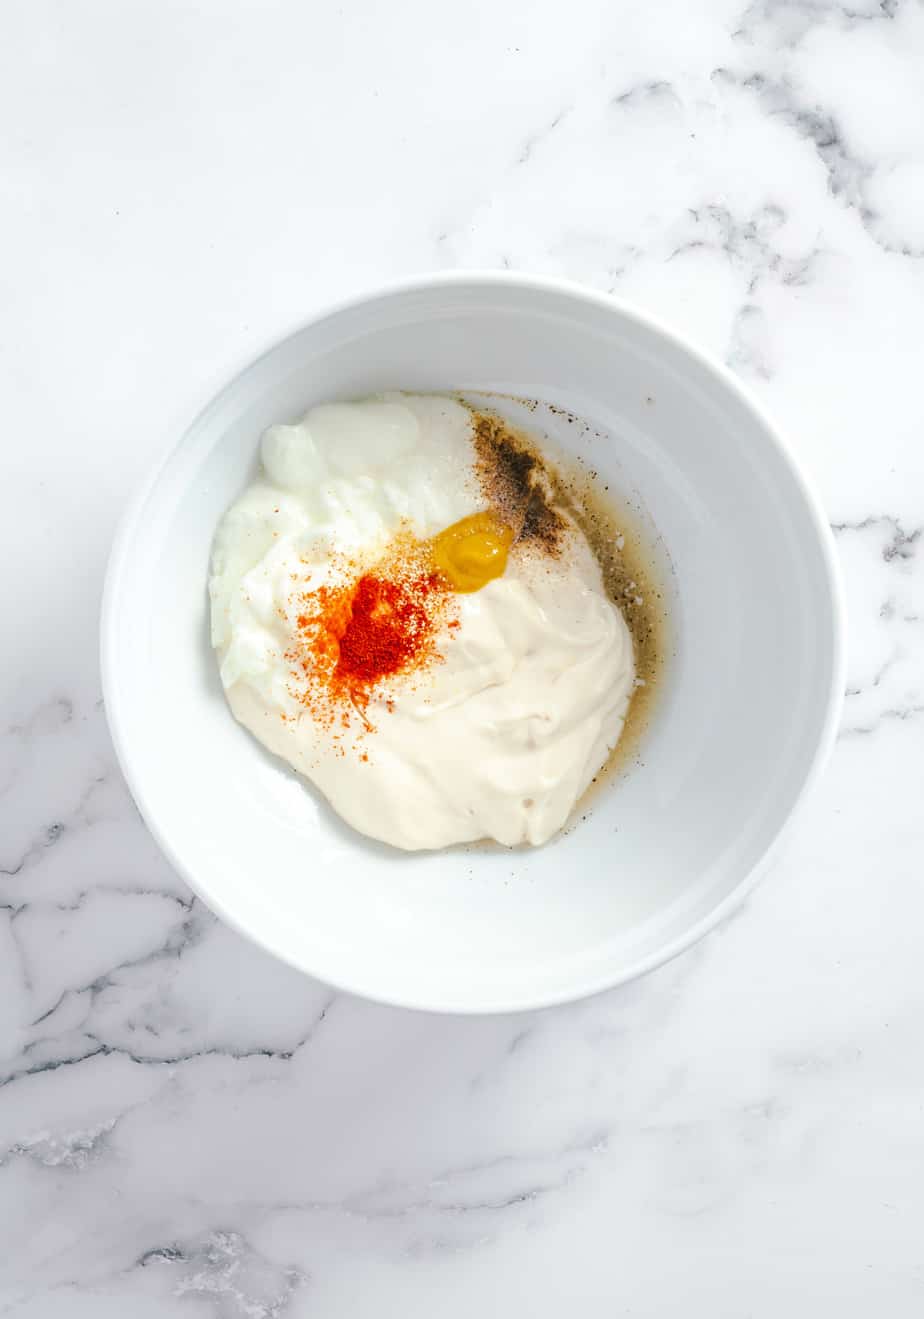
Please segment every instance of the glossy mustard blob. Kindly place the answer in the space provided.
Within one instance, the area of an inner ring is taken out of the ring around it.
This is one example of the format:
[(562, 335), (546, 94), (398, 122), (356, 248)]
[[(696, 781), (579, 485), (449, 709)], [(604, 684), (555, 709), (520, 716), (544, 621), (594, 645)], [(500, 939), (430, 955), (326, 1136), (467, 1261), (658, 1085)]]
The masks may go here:
[(451, 525), (437, 535), (432, 542), (433, 559), (436, 567), (454, 591), (461, 593), (470, 593), (479, 590), (492, 580), (502, 576), (506, 568), (508, 553), (514, 538), (514, 531), (489, 510), (471, 515)]

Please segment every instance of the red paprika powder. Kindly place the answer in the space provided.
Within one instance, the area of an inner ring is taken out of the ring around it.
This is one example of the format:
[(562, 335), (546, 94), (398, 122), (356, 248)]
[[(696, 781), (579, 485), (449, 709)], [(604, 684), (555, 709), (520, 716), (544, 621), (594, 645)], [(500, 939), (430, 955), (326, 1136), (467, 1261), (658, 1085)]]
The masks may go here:
[(437, 573), (422, 572), (406, 581), (393, 581), (369, 573), (362, 576), (356, 584), (346, 627), (339, 639), (339, 655), (333, 676), (346, 684), (372, 686), (381, 679), (411, 668), (426, 652), (434, 621), (427, 605), (436, 594), (443, 594)]
[(324, 586), (298, 596), (297, 643), (287, 654), (299, 677), (297, 697), (315, 719), (333, 726), (346, 726), (349, 706), (360, 713), (367, 728), (370, 724), (363, 713), (376, 687), (389, 678), (408, 673), (440, 659), (434, 635), (446, 617), (452, 595), (428, 559), (416, 554), (398, 555), (342, 586)]

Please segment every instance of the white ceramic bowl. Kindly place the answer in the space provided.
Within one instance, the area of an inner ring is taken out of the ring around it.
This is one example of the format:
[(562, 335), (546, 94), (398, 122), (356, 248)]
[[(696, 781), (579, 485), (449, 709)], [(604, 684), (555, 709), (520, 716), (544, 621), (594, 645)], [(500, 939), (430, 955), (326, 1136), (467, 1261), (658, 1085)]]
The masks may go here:
[[(843, 685), (842, 605), (829, 528), (792, 457), (768, 420), (732, 376), (639, 312), (574, 286), (521, 276), (463, 274), (422, 278), (342, 305), (283, 340), (237, 377), (195, 421), (128, 511), (112, 553), (103, 607), (102, 656), (106, 709), (120, 762), (142, 814), (171, 862), (215, 911), (284, 960), (343, 989), (386, 1002), (446, 1011), (483, 1012), (528, 1008), (576, 998), (630, 979), (668, 960), (727, 915), (751, 887), (832, 743)], [(344, 826), (322, 802), (235, 723), (226, 706), (207, 638), (206, 571), (217, 519), (253, 474), (259, 435), (272, 422), (294, 419), (317, 401), (386, 389), (494, 391), (542, 399), (587, 418), (595, 431), (562, 425), (559, 439), (589, 457), (610, 485), (640, 502), (658, 529), (674, 567), (676, 650), (637, 766), (601, 791), (583, 823), (539, 850), (457, 849), (441, 853), (405, 854), (371, 843)]]

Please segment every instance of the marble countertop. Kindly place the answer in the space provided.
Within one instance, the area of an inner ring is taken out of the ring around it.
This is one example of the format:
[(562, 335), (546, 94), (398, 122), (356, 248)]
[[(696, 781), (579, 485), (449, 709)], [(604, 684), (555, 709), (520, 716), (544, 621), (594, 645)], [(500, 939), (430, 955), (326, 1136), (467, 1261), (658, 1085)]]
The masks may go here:
[[(735, 1318), (919, 1316), (924, 1308), (924, 957), (924, 435), (924, 8), (918, 0), (612, 0), (353, 3), (39, 0), (7, 8), (0, 61), (2, 229), (0, 393), (5, 448), (0, 871), (0, 1314), (22, 1319), (273, 1319), (499, 1315)], [(836, 528), (850, 603), (849, 692), (834, 761), (774, 872), (731, 923), (642, 983), (573, 1006), (519, 1017), (461, 1020), (416, 1015), (342, 997), (278, 964), (220, 924), (170, 871), (144, 830), (116, 768), (101, 706), (96, 637), (101, 578), (116, 517), (150, 462), (234, 368), (325, 302), (404, 273), (474, 265), (566, 274), (660, 314), (733, 366), (789, 431)]]

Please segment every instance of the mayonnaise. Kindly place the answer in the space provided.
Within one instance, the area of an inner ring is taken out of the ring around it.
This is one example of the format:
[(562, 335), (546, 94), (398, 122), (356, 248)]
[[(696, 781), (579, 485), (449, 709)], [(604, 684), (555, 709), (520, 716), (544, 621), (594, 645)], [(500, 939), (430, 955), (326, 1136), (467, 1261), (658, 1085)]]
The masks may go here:
[(470, 411), (454, 399), (390, 394), (365, 402), (316, 406), (298, 425), (271, 427), (262, 440), (263, 473), (221, 520), (212, 550), (212, 636), (230, 709), (259, 740), (316, 785), (342, 817), (361, 833), (405, 849), (436, 848), (490, 837), (505, 845), (544, 843), (557, 832), (620, 736), (634, 684), (633, 644), (621, 614), (604, 593), (600, 571), (583, 535), (568, 518), (561, 551), (554, 557), (513, 545), (503, 571), (478, 589), (466, 584), (452, 598), (451, 621), (435, 639), (438, 661), (374, 686), (363, 709), (346, 709), (338, 736), (305, 705), (292, 661), (300, 593), (343, 584), (357, 559), (373, 566), (400, 533), (432, 544), (456, 523), (489, 510), (476, 468)]

